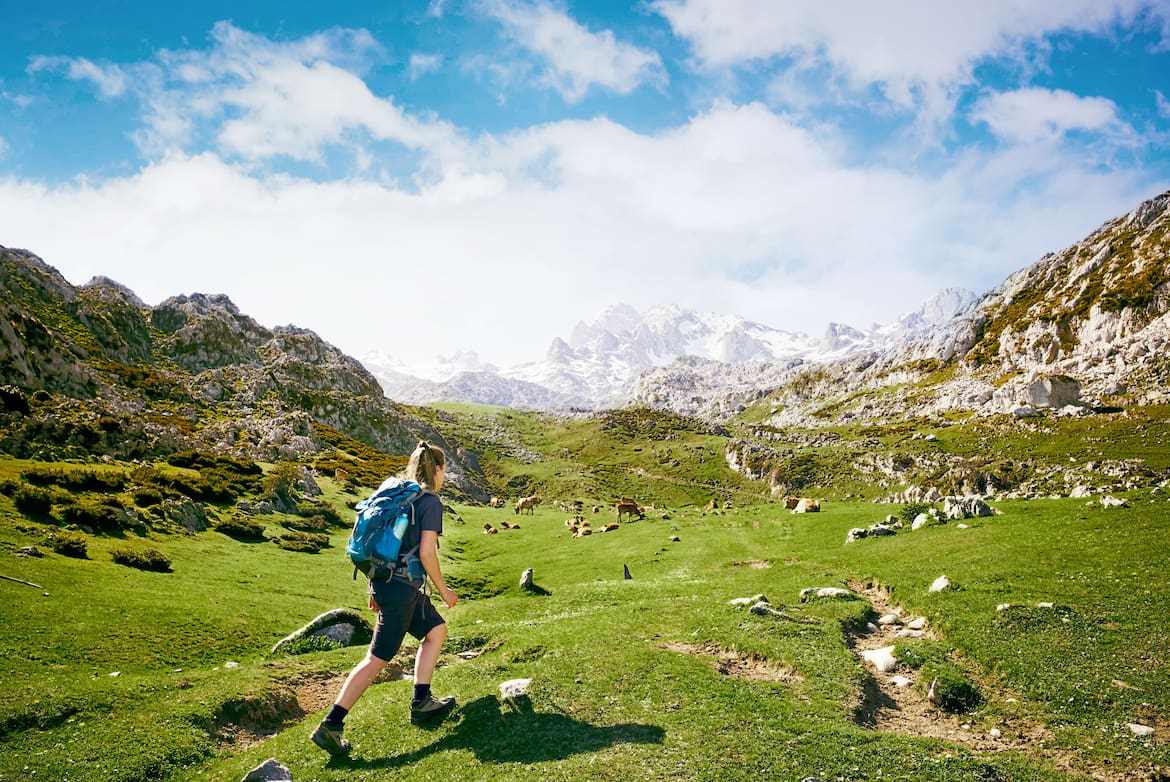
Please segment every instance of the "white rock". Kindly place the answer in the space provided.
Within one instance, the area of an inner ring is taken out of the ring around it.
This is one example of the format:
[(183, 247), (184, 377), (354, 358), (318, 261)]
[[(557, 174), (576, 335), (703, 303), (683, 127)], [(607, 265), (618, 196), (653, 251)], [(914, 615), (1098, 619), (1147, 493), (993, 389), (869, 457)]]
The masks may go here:
[(1010, 609), (1013, 605), (1010, 603), (1002, 603), (997, 606), (996, 611), (1002, 611)]
[(531, 678), (509, 680), (501, 683), (498, 688), (500, 693), (501, 698), (508, 699), (526, 695), (532, 680)]
[(878, 619), (878, 624), (883, 626), (900, 623), (899, 616), (893, 613), (887, 613)]
[(896, 675), (891, 678), (891, 683), (898, 688), (903, 688), (911, 685), (914, 681), (904, 676)]
[(988, 733), (989, 737), (994, 739), (998, 739), (1002, 736), (1002, 732), (997, 728), (993, 728)]
[(927, 621), (925, 617), (918, 617), (908, 623), (907, 627), (912, 630), (921, 630), (925, 628)]
[(944, 575), (942, 575), (935, 580), (929, 588), (929, 592), (941, 592), (951, 588), (951, 583), (948, 577)]
[(1037, 602), (1035, 607), (1050, 609), (1054, 607), (1054, 602)]
[(879, 671), (884, 672), (888, 672), (894, 669), (897, 663), (893, 653), (895, 646), (888, 646), (877, 649), (864, 651), (862, 655), (865, 660), (871, 664)]
[(904, 628), (899, 630), (895, 634), (895, 638), (924, 638), (927, 634), (922, 630), (915, 630)]
[(1132, 723), (1127, 723), (1127, 726), (1132, 733), (1138, 736), (1149, 736), (1155, 734), (1155, 729), (1152, 727), (1140, 724)]

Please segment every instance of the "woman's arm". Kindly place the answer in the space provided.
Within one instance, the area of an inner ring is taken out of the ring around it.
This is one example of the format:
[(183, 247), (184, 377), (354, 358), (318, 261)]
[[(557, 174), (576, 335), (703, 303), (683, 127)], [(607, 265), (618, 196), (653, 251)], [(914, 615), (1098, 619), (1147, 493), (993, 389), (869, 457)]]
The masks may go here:
[(419, 557), (428, 576), (438, 591), (440, 596), (449, 608), (456, 604), (458, 597), (446, 584), (440, 568), (440, 561), (438, 556), (437, 531), (423, 529), (421, 533), (421, 538), (419, 552)]

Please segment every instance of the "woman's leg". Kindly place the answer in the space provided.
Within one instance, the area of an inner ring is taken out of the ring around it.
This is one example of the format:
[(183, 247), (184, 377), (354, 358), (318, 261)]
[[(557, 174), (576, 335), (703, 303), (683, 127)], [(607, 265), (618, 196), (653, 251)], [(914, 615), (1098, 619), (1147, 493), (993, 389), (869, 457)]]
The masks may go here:
[(350, 672), (336, 700), (336, 704), (343, 707), (348, 711), (353, 707), (361, 696), (369, 687), (385, 667), (388, 662), (375, 656), (371, 653), (367, 653), (366, 657)]
[(430, 684), (443, 645), (447, 636), (447, 627), (445, 623), (437, 625), (427, 632), (418, 649), (416, 656), (414, 679), (415, 684)]

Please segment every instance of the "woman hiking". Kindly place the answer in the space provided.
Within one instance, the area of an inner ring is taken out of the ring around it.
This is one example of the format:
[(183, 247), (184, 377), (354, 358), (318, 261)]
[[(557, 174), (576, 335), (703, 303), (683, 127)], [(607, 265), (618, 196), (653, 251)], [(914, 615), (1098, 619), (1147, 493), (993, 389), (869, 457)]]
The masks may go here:
[[(334, 757), (348, 753), (351, 744), (343, 738), (344, 719), (359, 699), (398, 651), (407, 632), (421, 641), (415, 659), (414, 690), (409, 719), (416, 724), (441, 718), (456, 705), (453, 697), (436, 698), (431, 693), (432, 676), (447, 633), (445, 621), (422, 590), (425, 579), (411, 580), (408, 574), (396, 570), (392, 577), (370, 581), (369, 605), (378, 615), (368, 654), (349, 674), (327, 716), (310, 737), (313, 742)], [(459, 598), (447, 585), (441, 572), (438, 554), (438, 536), (442, 531), (443, 506), (437, 494), (445, 479), (445, 457), (441, 449), (420, 440), (400, 478), (417, 483), (424, 490), (413, 503), (415, 522), (409, 527), (402, 544), (403, 552), (416, 547), (424, 570), (447, 607), (453, 607)]]

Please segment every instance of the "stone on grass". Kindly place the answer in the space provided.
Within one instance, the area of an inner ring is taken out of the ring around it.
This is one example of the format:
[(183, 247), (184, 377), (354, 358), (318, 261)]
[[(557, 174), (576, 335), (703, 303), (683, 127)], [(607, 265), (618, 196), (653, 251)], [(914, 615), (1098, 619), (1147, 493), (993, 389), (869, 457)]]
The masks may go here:
[(514, 699), (526, 695), (533, 679), (529, 678), (522, 678), (509, 680), (501, 683), (498, 688), (500, 693), (500, 697), (504, 699)]
[(1107, 494), (1105, 497), (1101, 498), (1100, 502), (1103, 508), (1121, 508), (1128, 507), (1128, 501), (1123, 498), (1117, 498)]
[(928, 592), (942, 592), (953, 588), (948, 576), (942, 575), (935, 580), (931, 585)]
[(525, 589), (529, 589), (533, 587), (534, 583), (534, 570), (531, 568), (527, 568), (521, 575), (519, 583), (520, 588)]
[[(275, 653), (287, 644), (305, 636), (318, 636), (331, 638), (348, 645), (359, 629), (363, 638), (369, 639), (372, 629), (369, 622), (359, 614), (349, 609), (337, 608), (317, 616), (306, 625), (282, 639), (271, 649), (270, 654)], [(339, 627), (339, 625), (348, 625), (348, 630)]]
[(1155, 734), (1155, 729), (1153, 727), (1135, 723), (1127, 723), (1127, 726), (1132, 733), (1137, 736), (1149, 736)]
[(909, 678), (901, 675), (898, 675), (891, 677), (891, 683), (898, 688), (904, 688), (911, 685), (914, 682)]
[(907, 627), (912, 630), (922, 630), (925, 628), (927, 621), (925, 617), (918, 617), (907, 623)]
[(241, 782), (293, 782), (292, 772), (275, 758), (269, 758), (265, 762), (249, 771)]
[(820, 587), (822, 588), (809, 587), (801, 590), (800, 595), (800, 601), (805, 602), (813, 598), (839, 599), (850, 598), (855, 596), (850, 590), (838, 587)]

